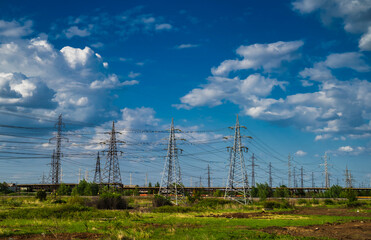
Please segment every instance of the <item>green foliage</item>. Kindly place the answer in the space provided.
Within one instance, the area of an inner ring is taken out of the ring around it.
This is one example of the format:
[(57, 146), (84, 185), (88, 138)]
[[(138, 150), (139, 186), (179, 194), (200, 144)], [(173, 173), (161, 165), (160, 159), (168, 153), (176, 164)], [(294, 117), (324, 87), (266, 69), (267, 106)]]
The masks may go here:
[(258, 189), (254, 186), (252, 186), (251, 189), (251, 196), (254, 197), (258, 197)]
[(67, 203), (71, 205), (75, 205), (86, 206), (87, 202), (87, 201), (88, 200), (78, 196), (73, 196), (69, 198), (68, 197)]
[(104, 192), (106, 193), (101, 194), (98, 200), (97, 204), (97, 208), (100, 209), (127, 209), (128, 207), (128, 205), (125, 199), (122, 198), (120, 194), (116, 193), (108, 192)]
[(201, 207), (212, 208), (216, 208), (220, 206), (223, 206), (227, 204), (231, 204), (232, 202), (229, 200), (222, 199), (210, 198), (204, 198), (197, 202), (198, 203), (194, 206)]
[(289, 202), (285, 200), (281, 200), (283, 201), (264, 201), (263, 203), (263, 207), (267, 209), (275, 209), (273, 208), (282, 209), (288, 209), (293, 208), (293, 206), (289, 204)]
[(47, 195), (46, 191), (42, 190), (39, 190), (38, 192), (37, 190), (36, 197), (39, 201), (45, 201), (47, 196)]
[(314, 198), (312, 198), (312, 201), (311, 199), (309, 203), (314, 204), (319, 204), (319, 200)]
[(271, 187), (266, 183), (262, 184), (257, 184), (258, 196), (261, 199), (259, 200), (264, 200), (269, 197), (272, 197), (273, 196), (273, 192)]
[(342, 187), (337, 185), (334, 185), (329, 188), (329, 189), (324, 192), (324, 196), (328, 198), (339, 198), (341, 195), (343, 191), (343, 188)]
[(325, 199), (324, 202), (325, 205), (334, 205), (335, 204), (333, 200), (329, 199)]
[(62, 183), (57, 190), (57, 194), (61, 196), (64, 196), (71, 195), (71, 187), (66, 185), (63, 183)]
[(223, 197), (225, 193), (224, 191), (218, 189), (214, 192), (213, 196), (216, 197)]
[(273, 196), (276, 197), (285, 198), (290, 197), (290, 193), (288, 188), (284, 185), (281, 186), (275, 190)]
[(357, 201), (357, 192), (351, 189), (348, 189), (345, 193), (345, 197), (347, 198), (349, 202), (353, 202)]
[(300, 199), (296, 202), (299, 204), (308, 204), (308, 201), (305, 199)]
[(95, 183), (89, 183), (85, 180), (81, 180), (78, 185), (72, 189), (72, 191), (71, 195), (75, 196), (79, 195), (80, 196), (94, 196), (98, 195), (99, 189), (99, 185)]
[(170, 200), (170, 199), (160, 195), (155, 195), (152, 202), (153, 207), (156, 207), (169, 206), (173, 205)]
[(7, 183), (5, 182), (1, 183), (0, 184), (0, 193), (7, 194), (12, 192), (9, 188)]

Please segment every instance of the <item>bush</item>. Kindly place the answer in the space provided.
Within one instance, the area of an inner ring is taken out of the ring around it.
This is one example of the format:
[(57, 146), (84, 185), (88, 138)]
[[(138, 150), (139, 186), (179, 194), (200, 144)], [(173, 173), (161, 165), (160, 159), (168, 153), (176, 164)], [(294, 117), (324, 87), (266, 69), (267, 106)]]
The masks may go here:
[[(87, 204), (87, 199), (82, 198), (82, 197), (77, 196), (73, 196), (69, 198), (68, 197), (67, 203), (71, 205), (75, 205), (86, 206)], [(58, 201), (57, 199), (56, 201)]]
[(324, 196), (326, 197), (333, 198), (339, 198), (341, 195), (343, 191), (343, 188), (342, 187), (337, 185), (333, 185), (333, 186), (329, 188), (329, 189), (324, 192)]
[(170, 200), (170, 199), (167, 198), (163, 196), (159, 195), (155, 195), (153, 201), (152, 200), (153, 207), (156, 207), (169, 206), (173, 205)]
[(299, 204), (308, 204), (308, 201), (305, 199), (300, 199), (296, 202)]
[(211, 208), (215, 208), (219, 206), (223, 206), (227, 204), (231, 204), (231, 202), (230, 200), (220, 199), (211, 198), (209, 199), (203, 199), (199, 201), (196, 205), (196, 206), (201, 207)]
[(363, 205), (364, 204), (358, 201), (354, 201), (352, 202), (347, 202), (346, 205), (349, 209), (350, 208), (359, 207)]
[(290, 195), (290, 193), (288, 189), (285, 185), (283, 185), (281, 186), (274, 191), (274, 197), (282, 197), (280, 198), (289, 197)]
[(5, 182), (1, 183), (0, 184), (0, 193), (7, 194), (12, 192), (9, 188), (7, 183)]
[(224, 195), (224, 191), (217, 189), (213, 194), (214, 197), (223, 197)]
[(260, 200), (264, 200), (268, 197), (272, 197), (273, 196), (273, 192), (271, 187), (266, 183), (264, 184), (257, 184), (258, 198), (259, 196)]
[(353, 190), (350, 189), (346, 191), (345, 196), (347, 198), (349, 202), (353, 202), (357, 201), (357, 192)]
[(325, 199), (324, 202), (325, 205), (334, 205), (334, 201), (330, 199)]
[(57, 190), (57, 194), (62, 196), (63, 195), (71, 195), (71, 187), (68, 186), (63, 183), (61, 184), (60, 185)]
[(267, 201), (263, 202), (263, 207), (267, 209), (275, 209), (273, 208), (286, 209), (293, 208), (293, 206), (289, 204), (289, 202), (285, 200), (280, 202), (274, 201)]
[(100, 209), (127, 209), (128, 207), (128, 205), (125, 199), (122, 198), (120, 194), (107, 192), (105, 193), (103, 193), (99, 198), (97, 204), (97, 208)]
[(47, 196), (47, 195), (46, 191), (42, 190), (39, 190), (38, 192), (37, 190), (36, 197), (39, 201), (45, 201)]
[(314, 204), (319, 204), (319, 200), (314, 198), (308, 202)]
[(52, 201), (52, 204), (63, 204), (68, 203), (66, 201), (61, 199), (57, 199), (57, 200)]

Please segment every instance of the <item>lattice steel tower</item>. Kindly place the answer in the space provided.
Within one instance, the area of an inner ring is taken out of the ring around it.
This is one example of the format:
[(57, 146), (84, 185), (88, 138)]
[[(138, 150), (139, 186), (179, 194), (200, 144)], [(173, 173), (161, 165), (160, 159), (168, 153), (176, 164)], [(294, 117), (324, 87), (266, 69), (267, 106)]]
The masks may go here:
[[(251, 197), (249, 190), (248, 179), (244, 159), (243, 152), (247, 152), (248, 148), (242, 145), (241, 139), (242, 137), (240, 132), (240, 128), (247, 128), (243, 126), (240, 126), (239, 121), (238, 115), (237, 114), (236, 124), (234, 127), (230, 127), (230, 129), (234, 129), (234, 142), (232, 147), (227, 147), (230, 152), (230, 160), (229, 173), (225, 193), (225, 198), (228, 198), (234, 200), (243, 204), (247, 204), (247, 197)], [(252, 138), (248, 136), (248, 138)]]
[(100, 164), (100, 158), (99, 153), (98, 151), (97, 156), (96, 165), (94, 177), (93, 182), (96, 183), (102, 183), (101, 169)]
[(176, 133), (180, 133), (182, 131), (174, 128), (174, 122), (172, 118), (171, 124), (168, 144), (167, 150), (167, 154), (165, 158), (165, 162), (159, 193), (160, 194), (171, 198), (172, 201), (177, 205), (183, 200), (184, 196), (184, 187), (182, 183), (180, 166), (178, 156), (180, 150), (181, 153), (182, 149), (177, 148), (176, 143), (177, 138), (176, 137)]
[(122, 182), (120, 170), (119, 166), (118, 153), (123, 153), (122, 151), (118, 151), (117, 148), (117, 143), (124, 143), (126, 142), (122, 141), (116, 139), (116, 134), (121, 134), (120, 132), (116, 132), (115, 129), (115, 125), (113, 120), (112, 124), (112, 128), (111, 132), (107, 132), (110, 136), (110, 140), (102, 143), (104, 144), (108, 144), (108, 150), (106, 150), (102, 151), (107, 153), (107, 159), (105, 165), (103, 176), (103, 182), (107, 183), (115, 187), (122, 185)]
[(328, 169), (328, 161), (327, 163), (328, 157), (326, 152), (323, 158), (324, 159), (324, 163), (322, 164), (321, 165), (325, 167), (325, 188), (329, 188), (330, 187), (330, 183)]
[(58, 184), (60, 183), (61, 171), (61, 158), (63, 155), (61, 151), (61, 144), (63, 139), (68, 140), (66, 137), (62, 136), (62, 127), (66, 127), (65, 126), (62, 120), (62, 114), (60, 114), (58, 118), (58, 122), (54, 125), (57, 129), (57, 133), (55, 137), (49, 139), (49, 142), (53, 141), (51, 140), (56, 140), (56, 149), (54, 150), (53, 151), (51, 167), (51, 172), (50, 176), (52, 185), (53, 184)]
[(286, 186), (290, 188), (291, 186), (291, 161), (292, 159), (290, 153), (288, 156), (288, 186)]

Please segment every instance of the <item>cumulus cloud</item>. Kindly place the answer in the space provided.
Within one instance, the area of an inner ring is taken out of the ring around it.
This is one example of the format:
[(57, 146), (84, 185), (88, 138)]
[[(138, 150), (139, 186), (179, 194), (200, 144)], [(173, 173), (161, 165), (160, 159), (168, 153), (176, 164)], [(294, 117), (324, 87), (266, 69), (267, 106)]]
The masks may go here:
[(345, 31), (358, 34), (360, 33), (363, 34), (359, 42), (359, 49), (368, 51), (371, 50), (371, 40), (370, 36), (371, 18), (371, 1), (367, 0), (328, 0), (324, 1), (320, 0), (297, 0), (292, 3), (293, 9), (303, 14), (307, 14), (315, 12), (318, 12), (320, 16), (322, 21), (325, 25), (329, 25), (336, 19), (341, 19), (343, 23)]
[(303, 45), (303, 41), (296, 41), (286, 42), (280, 41), (275, 43), (265, 44), (256, 44), (245, 46), (240, 46), (235, 52), (240, 56), (244, 58), (240, 60), (226, 60), (222, 62), (219, 66), (211, 70), (214, 75), (218, 75), (225, 76), (234, 71), (250, 69), (254, 69), (256, 70), (261, 68), (267, 71), (280, 66), (283, 61), (292, 61), (298, 57), (298, 49)]
[(222, 104), (223, 99), (237, 104), (250, 104), (254, 106), (256, 102), (261, 101), (260, 97), (265, 97), (269, 95), (276, 85), (282, 89), (288, 83), (279, 81), (275, 79), (267, 78), (259, 74), (253, 74), (244, 79), (239, 79), (239, 77), (231, 78), (213, 76), (208, 78), (209, 83), (199, 88), (194, 89), (189, 93), (181, 98), (181, 104), (175, 105), (178, 108), (182, 108), (189, 109), (194, 107), (206, 105), (212, 107)]
[(20, 38), (12, 38), (6, 39), (0, 44), (0, 82), (1, 88), (0, 100), (2, 107), (10, 107), (17, 108), (17, 111), (31, 111), (50, 116), (56, 116), (62, 112), (66, 118), (82, 121), (102, 121), (101, 117), (110, 117), (104, 114), (109, 105), (110, 99), (108, 91), (114, 88), (138, 84), (135, 80), (121, 82), (115, 74), (111, 74), (104, 70), (102, 57), (87, 46), (83, 49), (66, 46), (58, 51), (52, 44), (45, 39), (39, 38), (26, 39)]
[(307, 153), (301, 150), (299, 150), (294, 154), (297, 156), (302, 157), (300, 156), (305, 156)]
[(352, 152), (354, 149), (350, 146), (343, 146), (341, 147), (337, 150), (344, 152)]
[(28, 35), (32, 33), (33, 32), (32, 27), (33, 23), (31, 20), (23, 21), (18, 21), (14, 20), (12, 21), (8, 21), (0, 20), (0, 36), (7, 37), (23, 37)]
[(160, 30), (169, 30), (173, 28), (174, 27), (170, 24), (166, 23), (161, 23), (163, 24), (157, 24), (155, 25), (155, 29), (159, 31)]

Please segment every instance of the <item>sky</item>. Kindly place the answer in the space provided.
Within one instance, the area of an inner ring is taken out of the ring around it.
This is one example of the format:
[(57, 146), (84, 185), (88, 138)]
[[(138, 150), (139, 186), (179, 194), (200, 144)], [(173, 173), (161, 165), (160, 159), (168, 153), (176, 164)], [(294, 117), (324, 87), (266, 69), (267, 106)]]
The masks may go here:
[[(207, 185), (207, 164), (211, 167), (212, 186), (224, 186), (228, 176), (229, 158), (227, 147), (233, 143), (222, 138), (234, 134), (228, 127), (234, 125), (238, 114), (243, 134), (254, 138), (243, 138), (243, 143), (250, 149), (245, 155), (248, 176), (251, 181), (251, 154), (256, 156), (256, 183), (268, 182), (268, 163), (272, 163), (273, 185), (287, 184), (287, 159), (289, 154), (294, 157), (292, 164), (300, 184), (300, 168), (303, 167), (304, 186), (312, 186), (312, 172), (316, 186), (324, 186), (323, 155), (327, 153), (331, 184), (344, 185), (346, 167), (351, 170), (355, 186), (370, 187), (371, 181), (371, 0), (362, 0), (220, 1), (99, 1), (0, 1), (0, 181), (23, 183), (37, 183), (49, 175), (51, 156), (56, 142), (48, 140), (55, 135), (55, 124), (60, 113), (64, 121), (63, 135), (70, 140), (62, 143), (62, 182), (76, 182), (85, 175), (91, 181), (94, 174), (97, 152), (106, 149), (107, 132), (115, 121), (118, 138), (126, 143), (119, 144), (121, 177), (124, 184), (132, 184), (145, 185), (146, 174), (151, 183), (160, 182), (164, 164), (167, 132), (173, 117), (176, 128), (186, 131), (177, 136), (187, 141), (177, 141), (184, 151), (179, 157), (183, 183), (189, 186)], [(107, 159), (101, 151), (102, 170)]]

